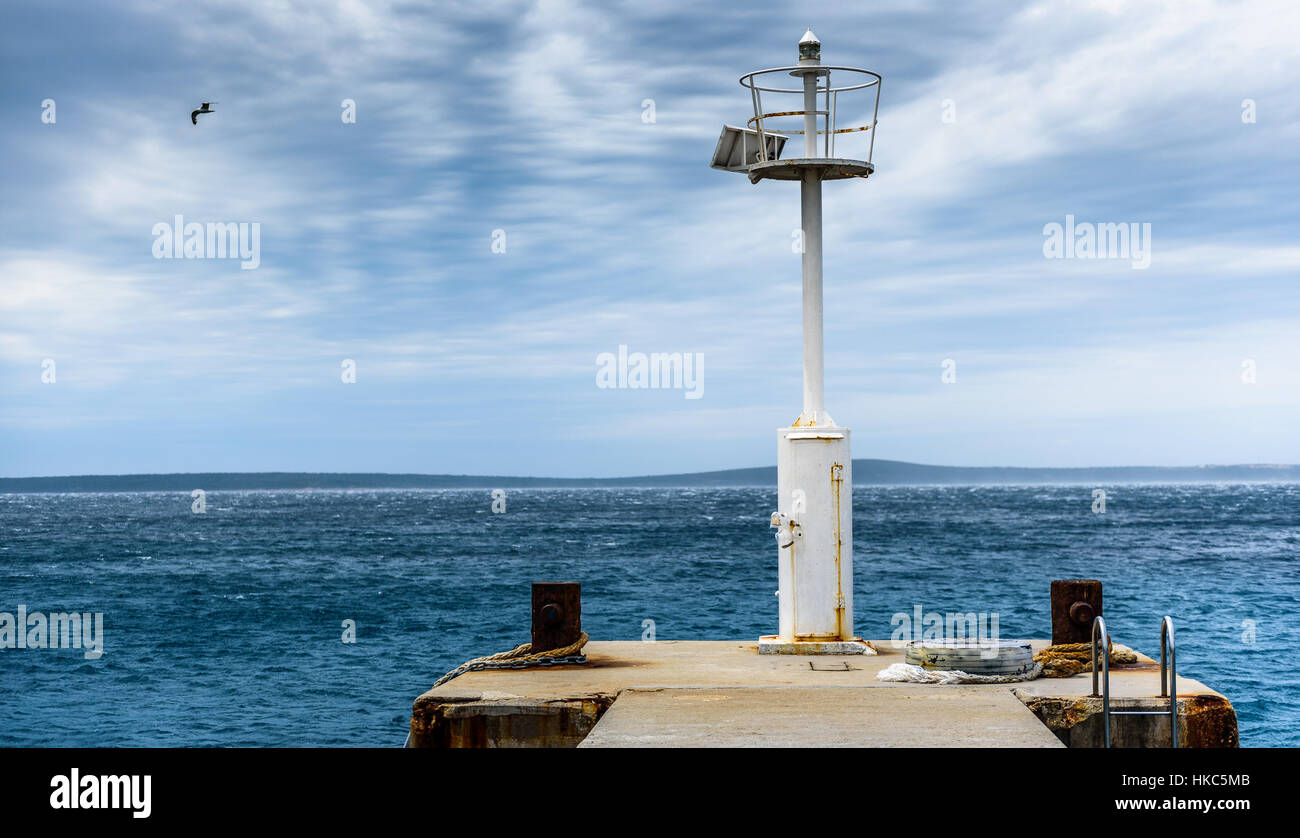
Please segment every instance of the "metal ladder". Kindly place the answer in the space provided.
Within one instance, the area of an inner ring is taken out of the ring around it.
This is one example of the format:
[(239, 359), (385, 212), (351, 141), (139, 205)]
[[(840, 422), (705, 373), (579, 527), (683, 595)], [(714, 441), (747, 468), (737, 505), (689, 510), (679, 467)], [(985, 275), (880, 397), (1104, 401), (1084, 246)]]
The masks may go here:
[[(1092, 697), (1101, 697), (1103, 701), (1104, 735), (1106, 748), (1112, 747), (1111, 732), (1111, 715), (1162, 715), (1168, 712), (1171, 729), (1171, 748), (1178, 748), (1177, 694), (1176, 687), (1176, 656), (1174, 629), (1171, 617), (1165, 616), (1161, 623), (1161, 697), (1169, 697), (1169, 711), (1110, 711), (1109, 664), (1109, 638), (1103, 618), (1099, 615), (1093, 622), (1091, 643), (1092, 663)], [(1102, 690), (1098, 691), (1098, 646), (1099, 640), (1103, 647), (1101, 664)]]

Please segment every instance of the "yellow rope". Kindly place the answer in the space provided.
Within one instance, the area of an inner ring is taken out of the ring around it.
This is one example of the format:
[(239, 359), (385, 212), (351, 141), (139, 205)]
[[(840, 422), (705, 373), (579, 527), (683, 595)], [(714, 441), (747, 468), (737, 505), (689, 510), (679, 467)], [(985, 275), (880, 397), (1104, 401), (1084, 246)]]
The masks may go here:
[(579, 638), (573, 643), (557, 649), (540, 652), (531, 652), (532, 643), (524, 643), (510, 650), (472, 659), (452, 670), (435, 682), (431, 690), (469, 670), (474, 664), (511, 660), (522, 664), (547, 658), (559, 658), (576, 654), (587, 644), (589, 637), (586, 632), (581, 632)]
[[(1075, 643), (1073, 644), (1058, 644), (1044, 648), (1034, 655), (1034, 661), (1043, 665), (1042, 677), (1068, 677), (1078, 672), (1092, 672), (1092, 651), (1093, 647), (1091, 643)], [(1136, 655), (1130, 648), (1114, 643), (1107, 637), (1109, 664), (1136, 663)]]

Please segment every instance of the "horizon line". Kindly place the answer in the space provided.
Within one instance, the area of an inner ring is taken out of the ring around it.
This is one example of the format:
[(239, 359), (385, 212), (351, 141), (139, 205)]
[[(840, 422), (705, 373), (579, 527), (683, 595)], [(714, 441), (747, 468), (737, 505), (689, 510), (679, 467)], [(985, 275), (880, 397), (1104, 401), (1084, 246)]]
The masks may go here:
[[(334, 471), (277, 470), (271, 471), (199, 471), (96, 473), (0, 476), (0, 482), (45, 480), (171, 478), (201, 476), (250, 477), (345, 477), (444, 478), (486, 480), (599, 481), (660, 480), (679, 477), (701, 477), (776, 469), (776, 464), (767, 465), (653, 474), (598, 476), (571, 476), (434, 472)], [(1035, 472), (1142, 471), (1194, 471), (1222, 469), (1269, 470), (1300, 470), (1300, 464), (1284, 463), (1210, 463), (1166, 466), (1150, 465), (1034, 466), (985, 465), (963, 466), (871, 458), (853, 458), (851, 462), (918, 469), (932, 469), (957, 472), (990, 471)]]

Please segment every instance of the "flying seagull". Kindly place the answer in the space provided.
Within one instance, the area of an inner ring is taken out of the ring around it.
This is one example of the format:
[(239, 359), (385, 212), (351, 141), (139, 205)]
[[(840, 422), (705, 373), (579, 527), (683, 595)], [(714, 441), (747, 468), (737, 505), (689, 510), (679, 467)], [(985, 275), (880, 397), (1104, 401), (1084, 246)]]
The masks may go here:
[(207, 102), (201, 103), (201, 108), (193, 111), (191, 115), (192, 123), (197, 125), (197, 116), (200, 114), (212, 113), (213, 112), (209, 105), (216, 103)]

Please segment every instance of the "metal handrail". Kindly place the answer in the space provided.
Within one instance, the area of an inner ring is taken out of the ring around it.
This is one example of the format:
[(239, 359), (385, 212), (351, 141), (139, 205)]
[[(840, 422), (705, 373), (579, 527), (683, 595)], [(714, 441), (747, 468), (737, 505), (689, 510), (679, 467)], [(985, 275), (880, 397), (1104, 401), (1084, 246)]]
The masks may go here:
[(1097, 644), (1099, 630), (1102, 640), (1108, 645), (1102, 656), (1103, 688), (1100, 696), (1103, 700), (1104, 736), (1105, 748), (1111, 748), (1108, 657), (1109, 659), (1109, 637), (1104, 619), (1098, 615), (1094, 620), (1092, 629), (1091, 640), (1092, 675), (1092, 697), (1098, 697), (1098, 675)]
[[(768, 113), (748, 119), (745, 125), (753, 127), (757, 121), (769, 118), (786, 116), (805, 115), (806, 111), (791, 111), (789, 112), (780, 112)], [(850, 133), (870, 130), (872, 126), (864, 122), (862, 125), (843, 129), (830, 129), (830, 133), (835, 134)], [(765, 128), (765, 132), (770, 134), (791, 135), (804, 135), (804, 130), (786, 129), (777, 129)], [(815, 133), (819, 135), (827, 134), (827, 129), (818, 129)], [(820, 110), (812, 112), (818, 115), (826, 115), (828, 111)], [(835, 116), (832, 110), (831, 117)]]
[(772, 73), (811, 70), (826, 71), (838, 71), (858, 73), (872, 77), (872, 80), (859, 84), (851, 84), (836, 88), (831, 88), (831, 92), (836, 92), (863, 89), (879, 85), (883, 79), (879, 74), (865, 69), (838, 65), (796, 65), (781, 67), (752, 71), (740, 77), (740, 85), (765, 92), (802, 94), (802, 87), (794, 88), (769, 87), (757, 84), (754, 77)]
[[(1109, 673), (1109, 637), (1104, 619), (1098, 615), (1093, 622), (1091, 642), (1092, 674), (1092, 697), (1101, 697), (1103, 701), (1103, 728), (1105, 748), (1112, 748)], [(1170, 701), (1168, 713), (1171, 727), (1171, 748), (1178, 749), (1176, 650), (1172, 618), (1166, 615), (1161, 621), (1161, 688), (1160, 697), (1168, 697)], [(1098, 672), (1097, 649), (1099, 636), (1106, 644), (1101, 663), (1102, 681), (1100, 695), (1098, 688)], [(1113, 715), (1159, 715), (1166, 711), (1122, 711), (1114, 711)]]
[[(1171, 617), (1166, 615), (1161, 621), (1161, 696), (1170, 696), (1171, 747), (1176, 749), (1178, 745), (1176, 663), (1176, 654), (1174, 630)], [(1168, 648), (1168, 687), (1166, 680), (1166, 644)]]

